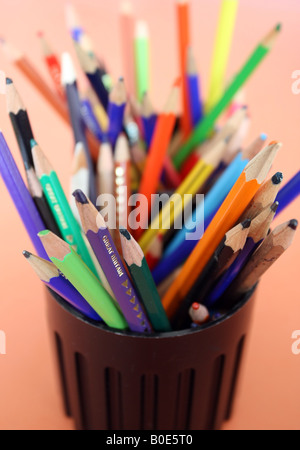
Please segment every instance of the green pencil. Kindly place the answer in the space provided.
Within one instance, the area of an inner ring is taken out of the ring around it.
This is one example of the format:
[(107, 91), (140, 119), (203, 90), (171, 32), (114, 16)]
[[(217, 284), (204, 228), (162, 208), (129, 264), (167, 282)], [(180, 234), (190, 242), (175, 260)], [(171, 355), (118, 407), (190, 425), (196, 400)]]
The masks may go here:
[(99, 315), (107, 325), (113, 328), (125, 330), (128, 329), (128, 325), (124, 317), (119, 308), (97, 278), (91, 271), (81, 258), (70, 245), (48, 230), (44, 230), (38, 234), (49, 258), (59, 270), (70, 282), (89, 304)]
[(46, 198), (64, 240), (74, 248), (82, 258), (87, 265), (94, 273), (98, 277), (96, 269), (84, 240), (80, 226), (74, 216), (69, 203), (66, 197), (58, 177), (41, 149), (37, 144), (35, 140), (31, 140), (32, 153), (36, 174), (40, 181)]
[(138, 21), (136, 25), (135, 37), (134, 44), (135, 66), (136, 76), (136, 93), (138, 101), (141, 102), (145, 93), (149, 90), (149, 41), (147, 24), (142, 21)]
[(146, 312), (154, 330), (158, 332), (162, 332), (171, 331), (171, 327), (163, 306), (151, 273), (142, 250), (139, 245), (131, 235), (125, 228), (120, 228), (121, 246), (122, 244), (123, 257), (132, 278), (133, 283), (145, 308)]
[(259, 64), (268, 53), (272, 46), (275, 38), (278, 34), (281, 28), (279, 23), (258, 45), (240, 71), (231, 82), (220, 99), (216, 104), (198, 124), (188, 139), (179, 150), (173, 158), (173, 162), (176, 169), (180, 169), (183, 163), (196, 146), (197, 146), (206, 139), (212, 130), (217, 119), (230, 103), (234, 96), (244, 84)]

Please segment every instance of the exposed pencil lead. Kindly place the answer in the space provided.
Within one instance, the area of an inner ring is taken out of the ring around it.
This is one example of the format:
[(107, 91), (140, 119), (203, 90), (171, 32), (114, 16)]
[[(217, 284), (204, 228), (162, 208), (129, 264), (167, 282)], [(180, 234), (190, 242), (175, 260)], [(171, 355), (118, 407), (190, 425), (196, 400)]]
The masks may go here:
[(72, 195), (75, 197), (76, 201), (82, 204), (87, 204), (89, 203), (87, 198), (85, 194), (79, 189), (78, 189), (74, 191)]
[(132, 239), (131, 238), (131, 237), (127, 229), (123, 227), (119, 227), (119, 232), (128, 240)]
[(289, 223), (289, 225), (288, 226), (294, 230), (296, 230), (298, 226), (298, 220), (294, 219), (292, 219)]
[(7, 77), (6, 78), (6, 83), (7, 85), (12, 84), (13, 84), (13, 80), (11, 78)]
[(283, 179), (283, 174), (281, 172), (277, 172), (274, 176), (273, 174), (272, 180), (273, 184), (277, 184), (281, 183), (281, 182)]
[(27, 259), (29, 259), (32, 254), (31, 253), (27, 251), (23, 251), (23, 256)]
[(277, 211), (279, 204), (279, 202), (277, 201), (273, 203), (271, 207), (271, 210), (275, 213)]
[(249, 219), (247, 219), (243, 221), (242, 224), (243, 229), (245, 229), (249, 228), (251, 224), (251, 220)]
[(35, 139), (31, 139), (30, 142), (30, 144), (31, 148), (32, 148), (38, 145)]

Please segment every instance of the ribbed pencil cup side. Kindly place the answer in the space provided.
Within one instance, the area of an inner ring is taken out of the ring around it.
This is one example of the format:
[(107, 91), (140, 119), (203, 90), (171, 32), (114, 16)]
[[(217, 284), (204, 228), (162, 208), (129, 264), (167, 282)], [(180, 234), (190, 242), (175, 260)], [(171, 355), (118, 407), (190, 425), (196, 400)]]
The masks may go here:
[(203, 327), (198, 330), (189, 330), (146, 337), (110, 331), (85, 319), (58, 297), (47, 292), (47, 311), (50, 330), (66, 414), (73, 417), (76, 430), (218, 430), (231, 414), (239, 373), (251, 320), (254, 298), (250, 294), (244, 298), (234, 313), (212, 325)]

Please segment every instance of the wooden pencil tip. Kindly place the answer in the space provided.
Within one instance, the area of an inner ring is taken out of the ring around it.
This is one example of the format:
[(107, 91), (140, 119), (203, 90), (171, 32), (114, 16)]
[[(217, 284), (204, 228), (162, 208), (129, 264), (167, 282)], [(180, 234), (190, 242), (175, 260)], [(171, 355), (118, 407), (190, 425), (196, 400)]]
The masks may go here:
[(79, 203), (83, 204), (87, 204), (89, 203), (87, 198), (85, 194), (84, 194), (82, 190), (78, 189), (74, 191), (72, 195), (74, 196), (76, 201)]
[(8, 85), (13, 84), (13, 80), (11, 78), (7, 77), (6, 78), (6, 85)]
[(44, 37), (44, 32), (42, 31), (38, 31), (37, 33), (37, 37), (42, 38)]
[(121, 235), (122, 235), (129, 241), (131, 238), (131, 236), (127, 229), (123, 227), (119, 227), (119, 231)]
[(296, 230), (298, 225), (298, 221), (296, 219), (292, 219), (292, 221), (291, 219), (288, 226), (294, 230)]

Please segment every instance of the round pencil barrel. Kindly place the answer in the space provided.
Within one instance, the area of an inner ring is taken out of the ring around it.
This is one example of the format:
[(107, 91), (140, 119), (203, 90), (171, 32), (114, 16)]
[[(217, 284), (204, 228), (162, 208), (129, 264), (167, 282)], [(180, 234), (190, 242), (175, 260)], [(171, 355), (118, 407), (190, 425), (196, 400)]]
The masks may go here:
[(248, 331), (250, 326), (254, 296), (249, 292), (229, 315), (219, 318), (212, 327), (207, 323), (196, 328), (192, 327), (181, 332), (154, 334), (146, 337), (133, 333), (119, 331), (115, 333), (107, 328), (84, 318), (55, 294), (51, 295), (47, 291), (47, 312), (50, 331), (58, 363), (58, 373), (62, 388), (62, 393), (65, 409), (73, 419), (77, 430), (211, 430), (220, 429), (224, 421), (230, 417), (241, 363)]

